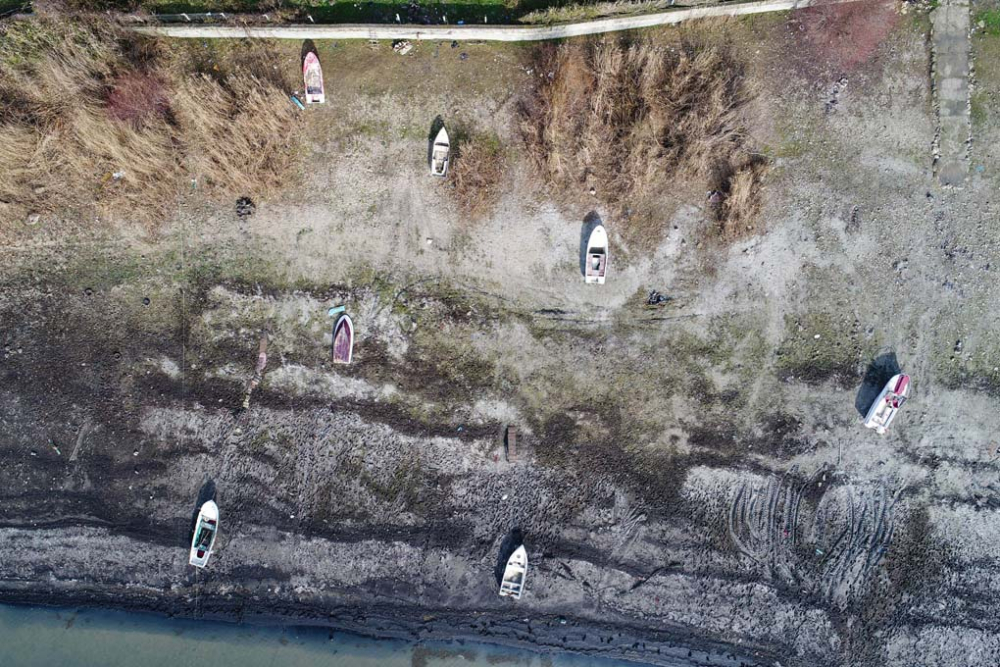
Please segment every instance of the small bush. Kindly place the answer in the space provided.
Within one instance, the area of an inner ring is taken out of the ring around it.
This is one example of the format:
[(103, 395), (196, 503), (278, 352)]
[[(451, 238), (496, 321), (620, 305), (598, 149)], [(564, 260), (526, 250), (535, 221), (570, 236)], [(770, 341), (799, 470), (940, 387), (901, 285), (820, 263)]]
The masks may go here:
[(165, 83), (158, 77), (145, 72), (131, 71), (118, 76), (112, 85), (106, 101), (108, 115), (113, 119), (126, 122), (140, 128), (146, 121), (165, 118), (171, 109)]

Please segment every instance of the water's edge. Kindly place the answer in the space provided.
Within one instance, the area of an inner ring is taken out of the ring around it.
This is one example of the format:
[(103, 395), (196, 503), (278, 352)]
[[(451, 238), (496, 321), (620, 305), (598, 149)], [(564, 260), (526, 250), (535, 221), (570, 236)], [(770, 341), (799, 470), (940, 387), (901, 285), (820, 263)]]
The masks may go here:
[(773, 662), (774, 657), (744, 648), (736, 652), (730, 647), (691, 636), (679, 637), (649, 629), (611, 623), (598, 625), (578, 619), (559, 617), (530, 617), (496, 613), (421, 609), (402, 606), (338, 606), (320, 609), (306, 604), (269, 599), (266, 604), (243, 598), (196, 598), (194, 607), (157, 596), (136, 596), (134, 591), (109, 592), (85, 589), (53, 592), (40, 591), (32, 586), (3, 581), (0, 585), (0, 604), (22, 607), (73, 608), (133, 612), (184, 620), (243, 625), (261, 628), (309, 628), (348, 633), (361, 638), (417, 644), (450, 642), (541, 654), (563, 660), (579, 655), (591, 665), (596, 660), (610, 664), (653, 664), (665, 667), (718, 666), (744, 667)]

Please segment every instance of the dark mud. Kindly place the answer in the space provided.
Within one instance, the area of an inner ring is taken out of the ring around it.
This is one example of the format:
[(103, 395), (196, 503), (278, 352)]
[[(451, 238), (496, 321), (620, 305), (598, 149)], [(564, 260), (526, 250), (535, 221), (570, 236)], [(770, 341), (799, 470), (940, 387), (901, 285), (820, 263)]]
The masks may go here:
[[(884, 656), (877, 638), (926, 617), (908, 603), (931, 586), (950, 590), (941, 570), (955, 568), (957, 555), (926, 550), (936, 537), (928, 513), (895, 504), (898, 480), (856, 481), (825, 464), (802, 470), (790, 461), (830, 445), (795, 408), (767, 408), (747, 418), (750, 389), (725, 377), (745, 362), (747, 376), (765, 372), (761, 356), (735, 364), (724, 336), (648, 343), (632, 329), (571, 322), (554, 334), (505, 301), (439, 284), (406, 285), (376, 275), (348, 284), (294, 286), (234, 277), (217, 267), (169, 267), (167, 279), (151, 268), (108, 259), (101, 262), (103, 281), (88, 267), (78, 282), (40, 266), (4, 278), (6, 303), (0, 315), (0, 602), (105, 607), (238, 622), (324, 626), (378, 637), (466, 639), (636, 660), (660, 665), (878, 665)], [(498, 557), (512, 528), (521, 530), (532, 562), (528, 595), (515, 605), (495, 596)], [(352, 367), (333, 367), (323, 339), (329, 302), (368, 313)], [(194, 571), (184, 561), (197, 504), (211, 495), (224, 509), (220, 545), (208, 570)], [(269, 365), (247, 409), (240, 407), (263, 330), (270, 331)], [(981, 622), (990, 600), (967, 587), (958, 594), (971, 622)], [(508, 423), (519, 428), (519, 460), (506, 462), (500, 435)], [(826, 358), (848, 379), (862, 348), (855, 346)], [(779, 358), (775, 381), (830, 384), (831, 374), (793, 380)], [(935, 472), (945, 459), (907, 454), (909, 462)], [(671, 400), (692, 401), (701, 412), (671, 412)], [(812, 328), (802, 327), (807, 356), (813, 352)], [(802, 359), (794, 340), (785, 349)]]

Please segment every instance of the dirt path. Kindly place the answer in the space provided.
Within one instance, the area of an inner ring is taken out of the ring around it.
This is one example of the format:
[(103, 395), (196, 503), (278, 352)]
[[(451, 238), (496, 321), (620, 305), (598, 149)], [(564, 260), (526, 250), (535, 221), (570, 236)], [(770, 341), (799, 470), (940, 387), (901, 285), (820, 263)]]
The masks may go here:
[(337, 25), (233, 26), (192, 25), (139, 26), (133, 29), (141, 33), (168, 37), (194, 39), (219, 38), (321, 39), (454, 40), (463, 41), (473, 40), (507, 42), (519, 42), (551, 40), (677, 24), (682, 22), (707, 18), (744, 16), (801, 9), (816, 5), (830, 5), (851, 2), (864, 2), (869, 0), (766, 0), (757, 2), (698, 7), (644, 15), (597, 19), (589, 21), (550, 26), (496, 26), (476, 25), (454, 26), (370, 25)]

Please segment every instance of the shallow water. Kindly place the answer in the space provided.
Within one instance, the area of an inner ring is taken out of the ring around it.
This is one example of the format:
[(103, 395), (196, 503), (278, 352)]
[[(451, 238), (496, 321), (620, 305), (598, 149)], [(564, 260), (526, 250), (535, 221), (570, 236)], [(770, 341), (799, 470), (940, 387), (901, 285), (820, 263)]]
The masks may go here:
[(16, 607), (0, 605), (0, 664), (4, 667), (176, 667), (180, 665), (207, 665), (213, 667), (313, 667), (327, 665), (337, 667), (593, 667), (635, 667), (635, 663), (562, 655), (552, 656), (501, 647), (470, 643), (432, 642), (417, 644), (393, 640), (375, 640), (316, 628), (264, 627), (168, 618), (151, 615), (107, 611)]

